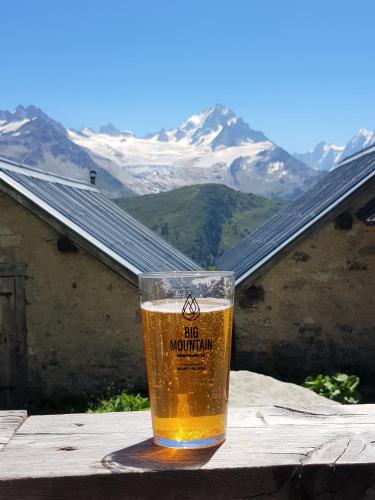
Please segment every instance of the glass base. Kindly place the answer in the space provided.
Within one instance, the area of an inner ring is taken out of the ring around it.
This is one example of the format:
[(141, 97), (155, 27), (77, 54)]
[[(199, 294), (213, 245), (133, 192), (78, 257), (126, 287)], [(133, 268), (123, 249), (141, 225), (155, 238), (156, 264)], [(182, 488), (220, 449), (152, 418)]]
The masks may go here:
[(154, 441), (157, 445), (170, 448), (187, 449), (192, 449), (205, 448), (217, 446), (222, 443), (225, 439), (225, 433), (220, 435), (213, 438), (200, 439), (196, 440), (189, 440), (183, 441), (164, 438), (154, 436)]

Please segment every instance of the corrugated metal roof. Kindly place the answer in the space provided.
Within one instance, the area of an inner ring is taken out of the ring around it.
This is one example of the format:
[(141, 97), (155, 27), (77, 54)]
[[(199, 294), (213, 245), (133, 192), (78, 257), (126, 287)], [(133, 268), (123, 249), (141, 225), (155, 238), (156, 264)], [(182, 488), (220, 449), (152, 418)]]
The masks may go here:
[(345, 160), (334, 170), (324, 177), (308, 191), (282, 209), (269, 220), (250, 234), (217, 260), (217, 269), (236, 271), (236, 284), (242, 281), (258, 269), (326, 214), (347, 198), (361, 186), (371, 178), (375, 176), (375, 148), (371, 147), (367, 150), (357, 154)]
[(173, 247), (132, 217), (103, 195), (93, 186), (72, 179), (68, 179), (0, 159), (0, 180), (24, 197), (35, 204), (45, 212), (101, 251), (135, 274), (150, 271), (173, 271), (194, 270), (201, 269), (198, 265)]

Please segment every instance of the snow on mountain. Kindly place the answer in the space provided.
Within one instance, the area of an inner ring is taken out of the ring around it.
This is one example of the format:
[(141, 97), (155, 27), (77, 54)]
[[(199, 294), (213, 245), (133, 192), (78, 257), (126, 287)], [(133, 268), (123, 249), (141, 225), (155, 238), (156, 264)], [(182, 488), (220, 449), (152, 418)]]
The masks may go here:
[[(134, 135), (131, 131), (122, 131), (118, 129), (113, 125), (111, 123), (107, 123), (109, 124), (100, 127), (98, 133), (113, 136), (128, 136), (130, 137)], [(92, 132), (91, 128), (89, 130)]]
[[(163, 191), (190, 184), (213, 182), (226, 184), (239, 190), (276, 196), (294, 196), (297, 191), (304, 189), (318, 178), (319, 174), (278, 147), (261, 132), (252, 129), (226, 106), (217, 105), (191, 116), (176, 129), (159, 131), (141, 138), (128, 133), (108, 133), (108, 129), (101, 128), (97, 133), (89, 129), (82, 129), (78, 132), (72, 130), (68, 131), (71, 140), (90, 153), (93, 160), (135, 191), (140, 194)], [(240, 169), (231, 169), (231, 165), (241, 163)]]
[(158, 133), (150, 134), (143, 138), (139, 138), (129, 133), (110, 133), (102, 128), (96, 133), (89, 129), (83, 129), (79, 132), (69, 131), (70, 138), (79, 145), (86, 148), (96, 155), (109, 159), (119, 165), (167, 165), (176, 166), (176, 162), (183, 166), (202, 166), (207, 167), (219, 162), (229, 163), (239, 156), (252, 156), (262, 150), (272, 148), (273, 144), (260, 132), (254, 131), (240, 119), (236, 118), (232, 111), (221, 105), (217, 105), (201, 113), (192, 116), (182, 123), (179, 128), (166, 131), (162, 128)]
[(370, 131), (366, 129), (360, 129), (346, 145), (341, 158), (343, 159), (356, 153), (361, 150), (374, 144), (375, 144), (375, 131)]
[(18, 129), (30, 121), (29, 119), (25, 118), (20, 120), (8, 122), (4, 120), (0, 120), (0, 135), (9, 133), (13, 133), (14, 136)]
[(341, 161), (365, 148), (375, 144), (375, 132), (364, 129), (360, 129), (345, 146), (338, 146), (321, 142), (317, 144), (313, 151), (305, 153), (294, 153), (294, 156), (316, 170), (320, 170), (329, 171), (335, 168)]
[(119, 180), (94, 162), (88, 152), (69, 139), (66, 129), (60, 124), (48, 116), (41, 110), (33, 106), (24, 107), (19, 105), (14, 112), (0, 111), (0, 156), (7, 158), (54, 173), (82, 180), (89, 181), (89, 171), (93, 169), (98, 172), (98, 186), (110, 195), (126, 195), (130, 193)]
[(222, 183), (239, 190), (275, 197), (293, 198), (313, 184), (325, 172), (335, 167), (345, 158), (375, 143), (375, 132), (361, 128), (345, 147), (321, 142), (311, 152), (291, 155), (266, 137), (262, 132), (254, 130), (225, 106), (218, 104), (186, 119), (179, 127), (169, 130), (162, 129), (144, 137), (137, 137), (130, 131), (121, 131), (110, 123), (101, 127), (97, 132), (89, 128), (78, 130), (68, 130), (34, 106), (18, 106), (15, 111), (0, 111), (0, 156), (16, 160), (48, 171), (86, 180), (90, 169), (98, 170), (98, 186), (111, 195), (130, 195), (132, 191), (141, 194), (163, 191), (195, 183)]
[(283, 197), (293, 199), (297, 197), (310, 187), (322, 175), (315, 170), (306, 166), (306, 165), (278, 146), (261, 152), (254, 157), (240, 157), (233, 161), (226, 176), (225, 183), (235, 189), (247, 192), (261, 193), (266, 196), (273, 198)]
[(228, 108), (220, 104), (216, 105), (198, 114), (189, 117), (178, 129), (170, 131), (167, 135), (169, 141), (184, 142), (193, 145), (205, 145), (210, 146), (212, 150), (222, 147), (227, 147), (238, 146), (247, 143), (267, 141), (267, 139), (262, 132), (252, 130), (241, 118), (237, 118), (233, 112)]
[(332, 169), (332, 166), (338, 162), (341, 156), (345, 146), (338, 146), (333, 144), (329, 144), (325, 142), (319, 142), (316, 146), (312, 151), (305, 153), (294, 153), (294, 156), (299, 159), (305, 163), (309, 166), (317, 170), (328, 171)]

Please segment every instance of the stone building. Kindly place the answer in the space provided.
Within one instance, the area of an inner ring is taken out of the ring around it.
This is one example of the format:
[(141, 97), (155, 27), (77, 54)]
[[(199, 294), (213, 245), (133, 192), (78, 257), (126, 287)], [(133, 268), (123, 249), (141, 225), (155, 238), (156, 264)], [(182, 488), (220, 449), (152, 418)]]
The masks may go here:
[(39, 404), (45, 399), (60, 401), (82, 396), (82, 390), (88, 395), (103, 392), (111, 382), (131, 388), (145, 387), (142, 334), (140, 330), (137, 282), (137, 274), (142, 271), (183, 270), (198, 269), (197, 265), (124, 212), (104, 196), (92, 185), (47, 174), (1, 159), (0, 164), (0, 409), (25, 406), (29, 397), (31, 404)]
[(375, 378), (375, 148), (373, 147), (344, 161), (301, 197), (288, 205), (223, 256), (218, 263), (217, 268), (236, 271), (235, 346), (235, 369), (247, 369), (299, 382), (309, 374), (330, 373), (337, 371), (359, 374), (364, 382), (373, 385)]

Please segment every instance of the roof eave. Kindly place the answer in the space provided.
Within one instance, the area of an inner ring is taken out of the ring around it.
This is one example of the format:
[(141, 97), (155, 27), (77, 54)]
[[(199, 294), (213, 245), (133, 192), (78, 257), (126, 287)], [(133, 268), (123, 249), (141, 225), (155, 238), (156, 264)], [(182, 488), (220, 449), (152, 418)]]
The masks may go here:
[(39, 199), (38, 202), (32, 200), (31, 193), (24, 194), (20, 186), (15, 187), (16, 182), (0, 177), (0, 190), (5, 193), (28, 210), (60, 233), (68, 237), (78, 246), (94, 257), (102, 262), (133, 285), (138, 287), (138, 275), (141, 271), (130, 264), (126, 262), (120, 262), (118, 257), (114, 258), (109, 249), (100, 248), (97, 243), (91, 242), (92, 237), (89, 235), (81, 235), (82, 231), (75, 231), (71, 223), (65, 223), (61, 214), (51, 214), (51, 206), (48, 210), (41, 205)]
[(363, 179), (337, 199), (330, 205), (320, 212), (320, 213), (292, 235), (284, 241), (268, 254), (248, 270), (238, 277), (237, 277), (235, 282), (236, 286), (240, 285), (243, 281), (260, 272), (262, 268), (266, 265), (277, 255), (282, 251), (287, 249), (293, 242), (297, 240), (310, 229), (313, 230), (319, 222), (324, 222), (326, 215), (333, 215), (333, 212), (337, 210), (342, 209), (341, 205), (346, 202), (350, 201), (352, 195), (358, 191), (363, 186), (372, 179), (375, 178), (375, 173), (373, 170), (372, 172), (363, 178)]

